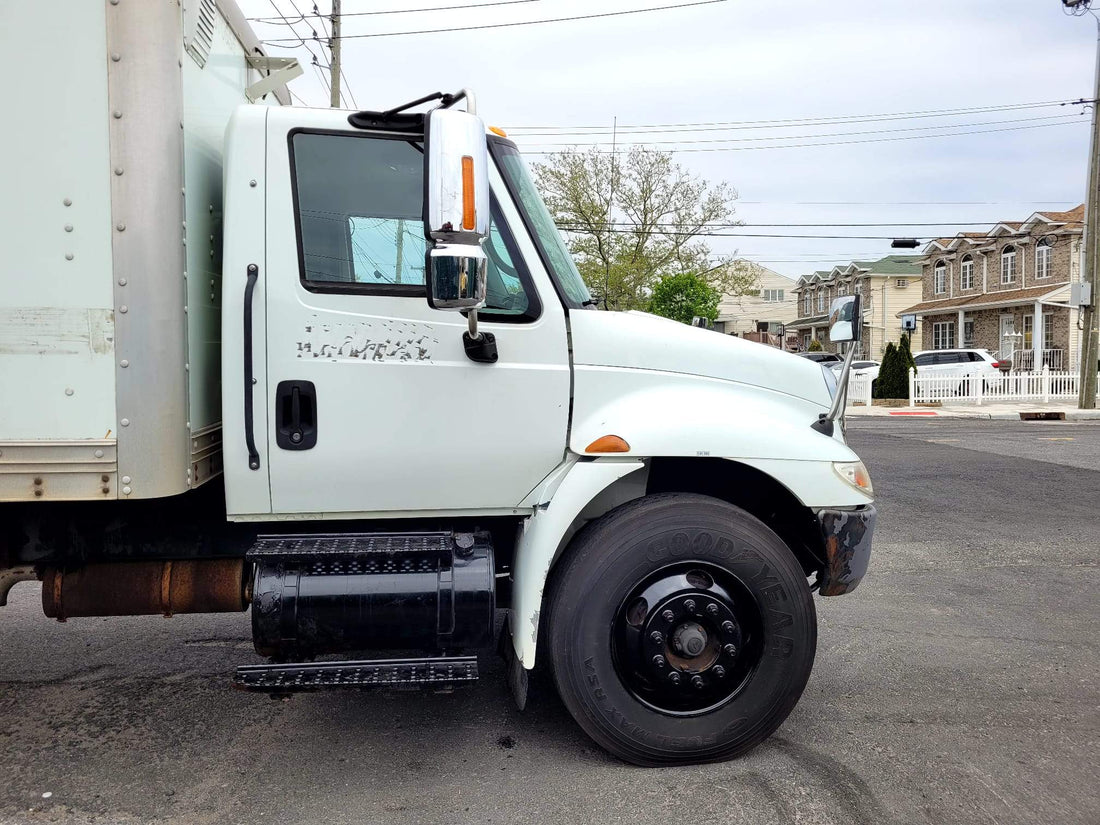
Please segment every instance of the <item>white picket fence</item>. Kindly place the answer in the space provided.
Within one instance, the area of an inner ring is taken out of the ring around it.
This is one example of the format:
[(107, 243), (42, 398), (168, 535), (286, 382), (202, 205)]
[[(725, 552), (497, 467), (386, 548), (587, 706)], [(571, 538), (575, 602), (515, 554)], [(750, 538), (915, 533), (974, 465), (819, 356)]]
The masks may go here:
[[(909, 377), (909, 407), (920, 403), (938, 402), (956, 404), (977, 404), (1016, 401), (1046, 402), (1077, 399), (1079, 390), (1079, 372), (1056, 371), (1045, 368), (1040, 372), (1017, 372), (976, 375), (922, 375), (911, 371)], [(867, 375), (852, 375), (849, 380), (847, 404), (871, 406), (872, 402), (872, 382)]]
[(919, 402), (973, 403), (980, 406), (984, 403), (1008, 401), (1027, 401), (1044, 402), (1077, 399), (1079, 390), (1079, 372), (1055, 371), (1044, 366), (1043, 371), (964, 375), (921, 375), (910, 370), (909, 383), (909, 405), (913, 406)]
[(846, 402), (850, 405), (860, 404), (868, 406), (872, 405), (872, 381), (869, 375), (849, 375), (848, 392)]

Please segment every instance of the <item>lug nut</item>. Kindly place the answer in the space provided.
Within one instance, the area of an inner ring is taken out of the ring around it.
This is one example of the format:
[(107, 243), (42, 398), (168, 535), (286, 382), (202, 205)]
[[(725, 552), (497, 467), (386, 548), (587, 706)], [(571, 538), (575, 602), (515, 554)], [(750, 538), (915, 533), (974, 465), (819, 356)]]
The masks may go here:
[(656, 667), (660, 668), (664, 668), (667, 664), (665, 658), (661, 655), (657, 655), (652, 658), (652, 662)]
[(726, 672), (724, 667), (720, 665), (716, 665), (712, 670), (716, 678), (720, 679), (724, 678)]
[(696, 608), (696, 602), (692, 599), (687, 599), (684, 603), (685, 609), (689, 612), (694, 612)]
[(674, 684), (679, 684), (681, 680), (681, 676), (679, 672), (675, 671), (670, 671), (668, 679)]
[(722, 623), (721, 628), (725, 633), (733, 633), (736, 629), (736, 628), (733, 622), (728, 620)]
[(692, 678), (692, 685), (697, 689), (702, 689), (705, 685), (704, 681), (701, 676), (697, 675)]
[(719, 608), (717, 604), (713, 603), (709, 603), (706, 608), (707, 613), (711, 616), (717, 616), (719, 612)]
[(659, 631), (653, 631), (650, 635), (651, 640), (656, 644), (661, 644), (664, 640), (663, 634)]
[(661, 614), (663, 619), (667, 622), (671, 622), (675, 619), (675, 615), (672, 610), (667, 609)]
[(735, 656), (737, 653), (737, 646), (731, 643), (727, 643), (729, 644), (724, 645), (723, 649), (726, 654), (730, 656)]

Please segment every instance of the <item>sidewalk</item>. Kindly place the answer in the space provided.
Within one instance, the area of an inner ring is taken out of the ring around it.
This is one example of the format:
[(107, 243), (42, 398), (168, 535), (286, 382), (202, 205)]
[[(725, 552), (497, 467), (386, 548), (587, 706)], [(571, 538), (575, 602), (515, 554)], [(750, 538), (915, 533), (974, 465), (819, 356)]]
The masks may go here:
[(1056, 416), (1060, 413), (1065, 421), (1100, 421), (1100, 410), (1081, 410), (1073, 403), (1006, 402), (978, 405), (910, 406), (897, 407), (850, 405), (846, 408), (846, 416), (851, 418), (892, 416), (901, 419), (930, 418), (949, 418), (1007, 420), (1021, 420), (1021, 414), (1037, 413)]

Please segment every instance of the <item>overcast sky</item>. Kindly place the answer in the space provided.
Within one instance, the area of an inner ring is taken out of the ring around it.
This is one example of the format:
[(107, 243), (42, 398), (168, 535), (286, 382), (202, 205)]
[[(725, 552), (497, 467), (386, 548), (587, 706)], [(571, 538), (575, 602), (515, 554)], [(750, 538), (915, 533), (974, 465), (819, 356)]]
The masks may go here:
[[(667, 143), (660, 148), (719, 150), (677, 153), (676, 160), (708, 181), (728, 181), (738, 192), (739, 238), (712, 238), (713, 249), (750, 258), (792, 277), (847, 261), (890, 254), (889, 239), (744, 238), (748, 233), (926, 237), (980, 228), (961, 223), (1021, 219), (1037, 209), (1067, 209), (1084, 200), (1090, 116), (1079, 105), (890, 120), (744, 128), (744, 122), (820, 118), (1004, 106), (1092, 97), (1096, 36), (1095, 19), (1064, 16), (1059, 0), (789, 0), (728, 0), (704, 5), (603, 18), (471, 31), (344, 39), (344, 73), (359, 108), (383, 109), (432, 91), (471, 87), (477, 92), (479, 112), (489, 123), (512, 129), (521, 148), (533, 152), (564, 141), (609, 142), (612, 119), (618, 117), (620, 146), (627, 141), (723, 140), (727, 143)], [(527, 0), (457, 11), (346, 16), (343, 34), (351, 35), (509, 23), (673, 5), (686, 0)], [(491, 2), (482, 0), (343, 0), (344, 14)], [(326, 105), (329, 98), (315, 70), (309, 68), (290, 88), (310, 105)], [(827, 224), (935, 221), (958, 227), (785, 227), (760, 224)], [(603, 127), (605, 134), (519, 137), (523, 127), (593, 127)], [(739, 128), (632, 134), (631, 125), (736, 124)], [(249, 17), (275, 16), (272, 0), (237, 0)], [(287, 26), (252, 23), (262, 39), (287, 38)], [(870, 140), (831, 146), (767, 148), (795, 144)], [(291, 0), (273, 0), (278, 9), (297, 20)], [(316, 17), (296, 30), (323, 34)], [(308, 16), (313, 2), (293, 0)], [(926, 138), (946, 132), (983, 133)], [(317, 0), (323, 14), (331, 0)]]

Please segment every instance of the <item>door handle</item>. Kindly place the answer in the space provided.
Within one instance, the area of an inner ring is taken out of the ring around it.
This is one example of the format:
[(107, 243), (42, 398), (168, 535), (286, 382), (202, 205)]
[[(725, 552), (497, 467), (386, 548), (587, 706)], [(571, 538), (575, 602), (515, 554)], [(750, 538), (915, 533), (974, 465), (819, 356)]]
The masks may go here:
[(257, 264), (248, 264), (247, 269), (247, 279), (244, 297), (243, 322), (244, 336), (243, 347), (244, 369), (244, 416), (246, 444), (249, 455), (249, 468), (257, 471), (260, 467), (260, 457), (255, 443), (254, 432), (254, 413), (253, 390), (254, 383), (253, 368), (253, 334), (252, 313), (253, 295), (259, 273)]
[(317, 406), (316, 391), (313, 382), (301, 380), (280, 381), (276, 390), (276, 442), (278, 447), (287, 450), (306, 450), (316, 445), (317, 437)]

